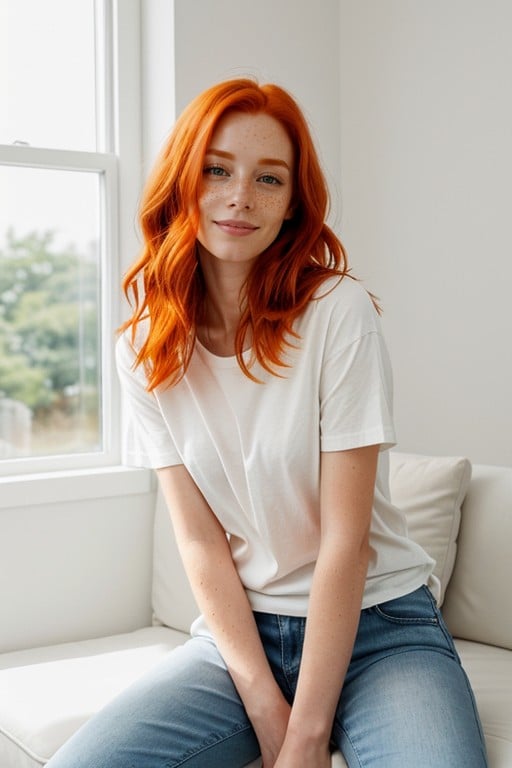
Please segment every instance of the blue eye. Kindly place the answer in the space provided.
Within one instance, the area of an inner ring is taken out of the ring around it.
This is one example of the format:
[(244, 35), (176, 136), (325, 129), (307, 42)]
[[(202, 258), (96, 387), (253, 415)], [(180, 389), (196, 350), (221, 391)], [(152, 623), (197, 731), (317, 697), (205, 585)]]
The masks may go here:
[(205, 166), (203, 173), (214, 176), (223, 176), (228, 175), (224, 168), (220, 166), (216, 165)]
[(270, 174), (266, 174), (262, 176), (261, 176), (259, 180), (264, 183), (267, 184), (277, 185), (281, 185), (282, 183), (278, 178)]

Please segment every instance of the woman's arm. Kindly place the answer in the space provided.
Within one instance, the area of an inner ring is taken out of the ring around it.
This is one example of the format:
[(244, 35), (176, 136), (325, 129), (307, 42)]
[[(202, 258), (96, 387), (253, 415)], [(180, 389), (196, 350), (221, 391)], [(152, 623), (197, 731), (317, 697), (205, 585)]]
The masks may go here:
[(378, 445), (345, 451), (321, 453), (321, 543), (311, 591), (302, 660), (297, 690), (291, 713), (286, 738), (275, 768), (327, 768), (330, 764), (328, 747), (336, 708), (352, 652), (358, 626), (369, 559), (369, 532), (372, 508), (378, 451)]
[(180, 554), (195, 597), (226, 663), (258, 738), (265, 768), (273, 766), (281, 748), (286, 731), (290, 709), (273, 676), (262, 645), (250, 605), (234, 564), (225, 532), (184, 466), (180, 465), (157, 470), (161, 488), (169, 509)]

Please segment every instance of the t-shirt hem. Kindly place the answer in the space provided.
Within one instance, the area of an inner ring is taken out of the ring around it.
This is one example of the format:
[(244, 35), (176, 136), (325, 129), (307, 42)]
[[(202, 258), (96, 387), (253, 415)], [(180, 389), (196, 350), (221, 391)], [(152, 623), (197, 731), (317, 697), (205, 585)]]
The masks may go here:
[[(392, 576), (383, 578), (375, 577), (376, 584), (370, 579), (367, 583), (363, 598), (361, 610), (363, 610), (388, 601), (402, 597), (425, 585), (429, 587), (435, 599), (439, 602), (439, 583), (432, 573), (432, 566), (429, 562), (405, 571), (392, 574)], [(270, 595), (247, 589), (246, 593), (253, 611), (257, 612), (296, 617), (306, 617), (308, 612), (309, 599), (308, 595)]]
[(366, 431), (363, 433), (356, 433), (344, 435), (322, 436), (320, 446), (321, 451), (328, 452), (347, 450), (373, 445), (380, 445), (381, 450), (386, 450), (396, 446), (396, 437), (393, 429), (379, 429), (372, 431)]

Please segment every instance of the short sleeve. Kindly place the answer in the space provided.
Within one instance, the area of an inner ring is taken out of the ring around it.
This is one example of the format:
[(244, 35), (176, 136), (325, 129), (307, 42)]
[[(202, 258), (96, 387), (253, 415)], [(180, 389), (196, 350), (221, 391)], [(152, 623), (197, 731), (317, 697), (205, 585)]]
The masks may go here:
[(342, 348), (325, 356), (322, 370), (320, 392), (320, 417), (321, 451), (344, 450), (378, 444), (384, 449), (392, 446), (396, 443), (392, 410), (392, 373), (386, 346), (380, 330), (376, 327), (365, 332)]
[(122, 390), (124, 424), (123, 435), (123, 462), (132, 466), (159, 468), (183, 463), (162, 415), (160, 407), (154, 394), (146, 389), (147, 382), (142, 365), (134, 369), (135, 352), (125, 332), (116, 342), (116, 363)]

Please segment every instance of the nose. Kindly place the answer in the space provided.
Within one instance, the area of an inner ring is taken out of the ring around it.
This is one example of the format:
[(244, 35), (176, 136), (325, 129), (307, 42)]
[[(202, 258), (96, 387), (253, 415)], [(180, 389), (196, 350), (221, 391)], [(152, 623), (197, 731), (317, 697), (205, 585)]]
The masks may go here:
[(250, 179), (242, 179), (234, 180), (233, 181), (228, 199), (228, 206), (233, 209), (248, 210), (253, 207), (253, 196)]

